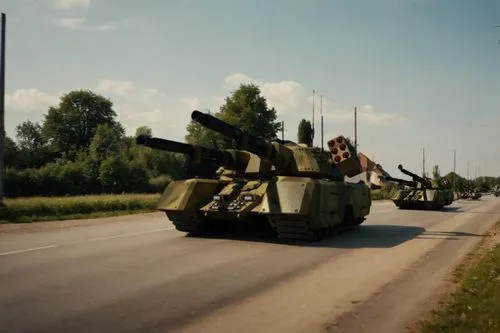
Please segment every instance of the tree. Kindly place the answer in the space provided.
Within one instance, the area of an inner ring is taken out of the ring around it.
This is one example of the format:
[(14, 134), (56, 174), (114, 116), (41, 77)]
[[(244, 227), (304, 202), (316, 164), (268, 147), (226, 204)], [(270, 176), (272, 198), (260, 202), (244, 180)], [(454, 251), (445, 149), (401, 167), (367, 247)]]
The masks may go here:
[(41, 148), (44, 144), (44, 140), (42, 134), (42, 127), (38, 123), (34, 123), (29, 120), (16, 126), (16, 138), (18, 143), (18, 147), (23, 150), (30, 151), (34, 151)]
[(313, 131), (312, 127), (311, 122), (304, 119), (302, 119), (298, 126), (298, 133), (297, 135), (298, 139), (298, 143), (303, 143), (308, 145), (309, 147), (312, 146), (313, 140)]
[[(224, 104), (214, 116), (230, 124), (235, 125), (249, 132), (254, 135), (267, 139), (275, 138), (278, 131), (281, 130), (281, 123), (276, 121), (277, 117), (276, 109), (267, 107), (267, 101), (261, 94), (260, 88), (254, 84), (241, 84), (238, 89), (231, 93), (231, 96), (227, 97)], [(223, 136), (196, 123), (190, 123), (187, 127), (186, 141), (192, 144), (201, 144), (207, 146), (222, 148), (230, 148), (232, 140)]]
[(13, 167), (17, 166), (19, 157), (19, 150), (17, 145), (16, 144), (10, 137), (6, 136), (5, 139), (5, 146), (4, 150), (5, 150), (4, 156), (5, 160), (5, 166), (8, 167)]
[(16, 126), (16, 138), (18, 145), (20, 162), (22, 167), (32, 167), (37, 168), (45, 164), (44, 158), (46, 153), (46, 142), (43, 137), (42, 132), (42, 127), (38, 123), (34, 123), (29, 120)]
[(136, 137), (141, 135), (152, 136), (152, 129), (150, 127), (146, 126), (141, 126), (136, 129), (136, 133), (135, 135)]
[(108, 99), (89, 90), (76, 90), (63, 95), (60, 99), (60, 104), (56, 107), (50, 107), (45, 117), (43, 128), (43, 134), (56, 149), (67, 154), (74, 157), (76, 151), (86, 148), (89, 146), (98, 126), (104, 124), (117, 125), (115, 120), (116, 114), (112, 107), (113, 103)]
[(98, 161), (103, 161), (109, 157), (118, 155), (125, 150), (125, 146), (124, 137), (125, 132), (123, 128), (120, 124), (100, 124), (97, 128), (90, 144), (89, 151), (92, 159)]
[(439, 180), (441, 178), (440, 173), (439, 167), (438, 165), (434, 165), (432, 172), (433, 178)]

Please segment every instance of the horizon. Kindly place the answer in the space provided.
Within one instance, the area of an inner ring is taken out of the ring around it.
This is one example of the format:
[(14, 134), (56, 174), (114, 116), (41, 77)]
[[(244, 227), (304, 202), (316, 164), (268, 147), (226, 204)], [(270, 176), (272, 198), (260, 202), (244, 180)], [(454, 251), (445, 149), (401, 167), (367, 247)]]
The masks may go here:
[(500, 177), (500, 152), (489, 148), (487, 143), (498, 134), (499, 79), (493, 74), (500, 73), (500, 29), (494, 29), (500, 22), (500, 6), (491, 0), (469, 2), (465, 0), (415, 0), (404, 2), (395, 0), (315, 2), (289, 1), (286, 6), (260, 0), (249, 4), (219, 0), (210, 3), (182, 0), (148, 6), (127, 0), (86, 0), (1, 0), (7, 19), (6, 94), (6, 134), (15, 140), (15, 126), (25, 120), (40, 122), (49, 105), (57, 105), (60, 95), (75, 89), (89, 89), (110, 98), (127, 135), (133, 135), (138, 126), (150, 126), (156, 136), (184, 142), (190, 112), (195, 110), (216, 112), (227, 96), (242, 83), (257, 83), (270, 107), (276, 107), (279, 121), (285, 122), (285, 139), (296, 141), (297, 126), (301, 119), (312, 120), (312, 92), (315, 91), (315, 145), (320, 147), (320, 96), (323, 96), (324, 142), (339, 134), (354, 139), (354, 107), (358, 108), (358, 149), (393, 175), (399, 175), (398, 164), (420, 175), (422, 168), (422, 150), (425, 146), (426, 171), (431, 174), (433, 165), (439, 165), (442, 176), (453, 170), (453, 150), (456, 149), (456, 172), (466, 179), (468, 163), (470, 179), (480, 170), (478, 176)]

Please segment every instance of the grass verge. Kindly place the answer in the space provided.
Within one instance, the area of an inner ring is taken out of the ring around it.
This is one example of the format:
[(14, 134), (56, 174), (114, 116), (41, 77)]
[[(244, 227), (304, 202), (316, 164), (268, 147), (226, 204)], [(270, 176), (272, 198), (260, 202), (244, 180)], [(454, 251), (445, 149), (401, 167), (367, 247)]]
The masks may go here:
[[(444, 298), (440, 305), (439, 310), (435, 311), (431, 319), (422, 322), (421, 331), (425, 333), (448, 332), (458, 333), (483, 332), (500, 332), (500, 243), (486, 251), (484, 255), (479, 253), (470, 267), (467, 266), (467, 262), (459, 266), (455, 274), (455, 279), (458, 283), (458, 287), (456, 291)], [(500, 228), (500, 223), (494, 227), (493, 238)]]
[(375, 190), (371, 190), (371, 194), (372, 200), (385, 200), (390, 198), (392, 193), (391, 192), (379, 189), (373, 189)]
[(65, 197), (35, 197), (8, 199), (3, 200), (6, 206), (0, 210), (0, 220), (4, 220), (10, 222), (28, 222), (58, 220), (90, 218), (122, 215), (134, 213), (153, 212), (157, 202), (161, 194), (122, 194), (120, 195), (96, 195)]
[[(7, 198), (4, 201), (6, 207), (0, 209), (0, 221), (15, 222), (15, 223), (45, 221), (78, 219), (104, 217), (124, 215), (138, 213), (151, 212), (155, 210), (156, 204), (160, 197), (160, 194), (122, 194), (120, 195), (95, 195), (79, 196), (57, 197), (27, 197), (11, 199)], [(384, 191), (378, 190), (372, 190), (372, 200), (380, 200), (387, 199), (388, 195)]]

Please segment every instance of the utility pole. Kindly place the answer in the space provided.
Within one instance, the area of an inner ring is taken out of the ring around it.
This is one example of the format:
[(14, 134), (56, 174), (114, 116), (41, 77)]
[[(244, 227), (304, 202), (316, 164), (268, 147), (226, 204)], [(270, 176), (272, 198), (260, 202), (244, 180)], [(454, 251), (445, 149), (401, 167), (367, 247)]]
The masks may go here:
[(425, 147), (423, 147), (422, 155), (423, 159), (422, 161), (423, 165), (422, 163), (423, 169), (422, 171), (423, 175), (421, 176), (426, 177), (425, 166)]
[(281, 121), (281, 128), (282, 140), (284, 140), (284, 121)]
[(4, 178), (5, 172), (4, 168), (5, 164), (4, 162), (5, 136), (5, 69), (6, 27), (6, 14), (1, 12), (1, 30), (0, 63), (0, 207), (4, 205)]
[(323, 117), (323, 111), (322, 94), (320, 97), (320, 105), (321, 123), (321, 150), (324, 151), (324, 134)]
[(467, 161), (467, 180), (469, 181), (470, 180), (469, 173), (469, 161)]
[(456, 149), (454, 149), (454, 157), (453, 168), (453, 172), (456, 173)]
[(354, 137), (355, 143), (354, 141), (355, 151), (356, 156), (358, 153), (357, 149), (358, 145), (357, 140), (357, 107), (354, 107)]
[(453, 154), (454, 152), (453, 159), (453, 176), (452, 181), (453, 179), (452, 185), (453, 191), (455, 191), (456, 185), (456, 149), (453, 149)]
[(315, 91), (313, 88), (313, 98), (312, 115), (312, 141), (311, 146), (314, 147), (315, 128), (315, 121), (314, 116), (315, 110)]

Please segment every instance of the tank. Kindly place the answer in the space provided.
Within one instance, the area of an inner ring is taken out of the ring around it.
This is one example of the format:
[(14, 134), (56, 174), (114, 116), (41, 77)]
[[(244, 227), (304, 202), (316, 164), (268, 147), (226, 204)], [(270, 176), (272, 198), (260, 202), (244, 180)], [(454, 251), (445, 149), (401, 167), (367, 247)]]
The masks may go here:
[(476, 188), (475, 188), (471, 185), (465, 185), (461, 194), (461, 198), (464, 199), (468, 199), (477, 200), (481, 198), (482, 197), (482, 193)]
[(454, 191), (450, 188), (447, 178), (442, 178), (438, 180), (420, 176), (407, 170), (400, 164), (398, 168), (401, 172), (413, 178), (412, 181), (390, 177), (384, 177), (386, 180), (396, 182), (405, 187), (398, 190), (391, 199), (398, 208), (405, 209), (418, 209), (439, 210), (446, 206), (451, 204), (454, 200)]
[(208, 114), (195, 110), (191, 116), (192, 120), (211, 130), (218, 132), (234, 141), (234, 149), (218, 150), (156, 138), (139, 136), (136, 143), (158, 149), (190, 155), (193, 163), (205, 163), (212, 160), (220, 166), (213, 178), (191, 178), (173, 181), (165, 189), (156, 208), (165, 212), (177, 230), (195, 235), (207, 232), (215, 225), (225, 225), (229, 223), (253, 223), (257, 221), (268, 223), (280, 239), (310, 241), (319, 240), (340, 230), (359, 226), (369, 216), (372, 201), (370, 191), (366, 183), (346, 183), (345, 176), (352, 177), (362, 172), (361, 165), (352, 145), (342, 135), (328, 141), (328, 151), (289, 141), (276, 139), (267, 141)]

